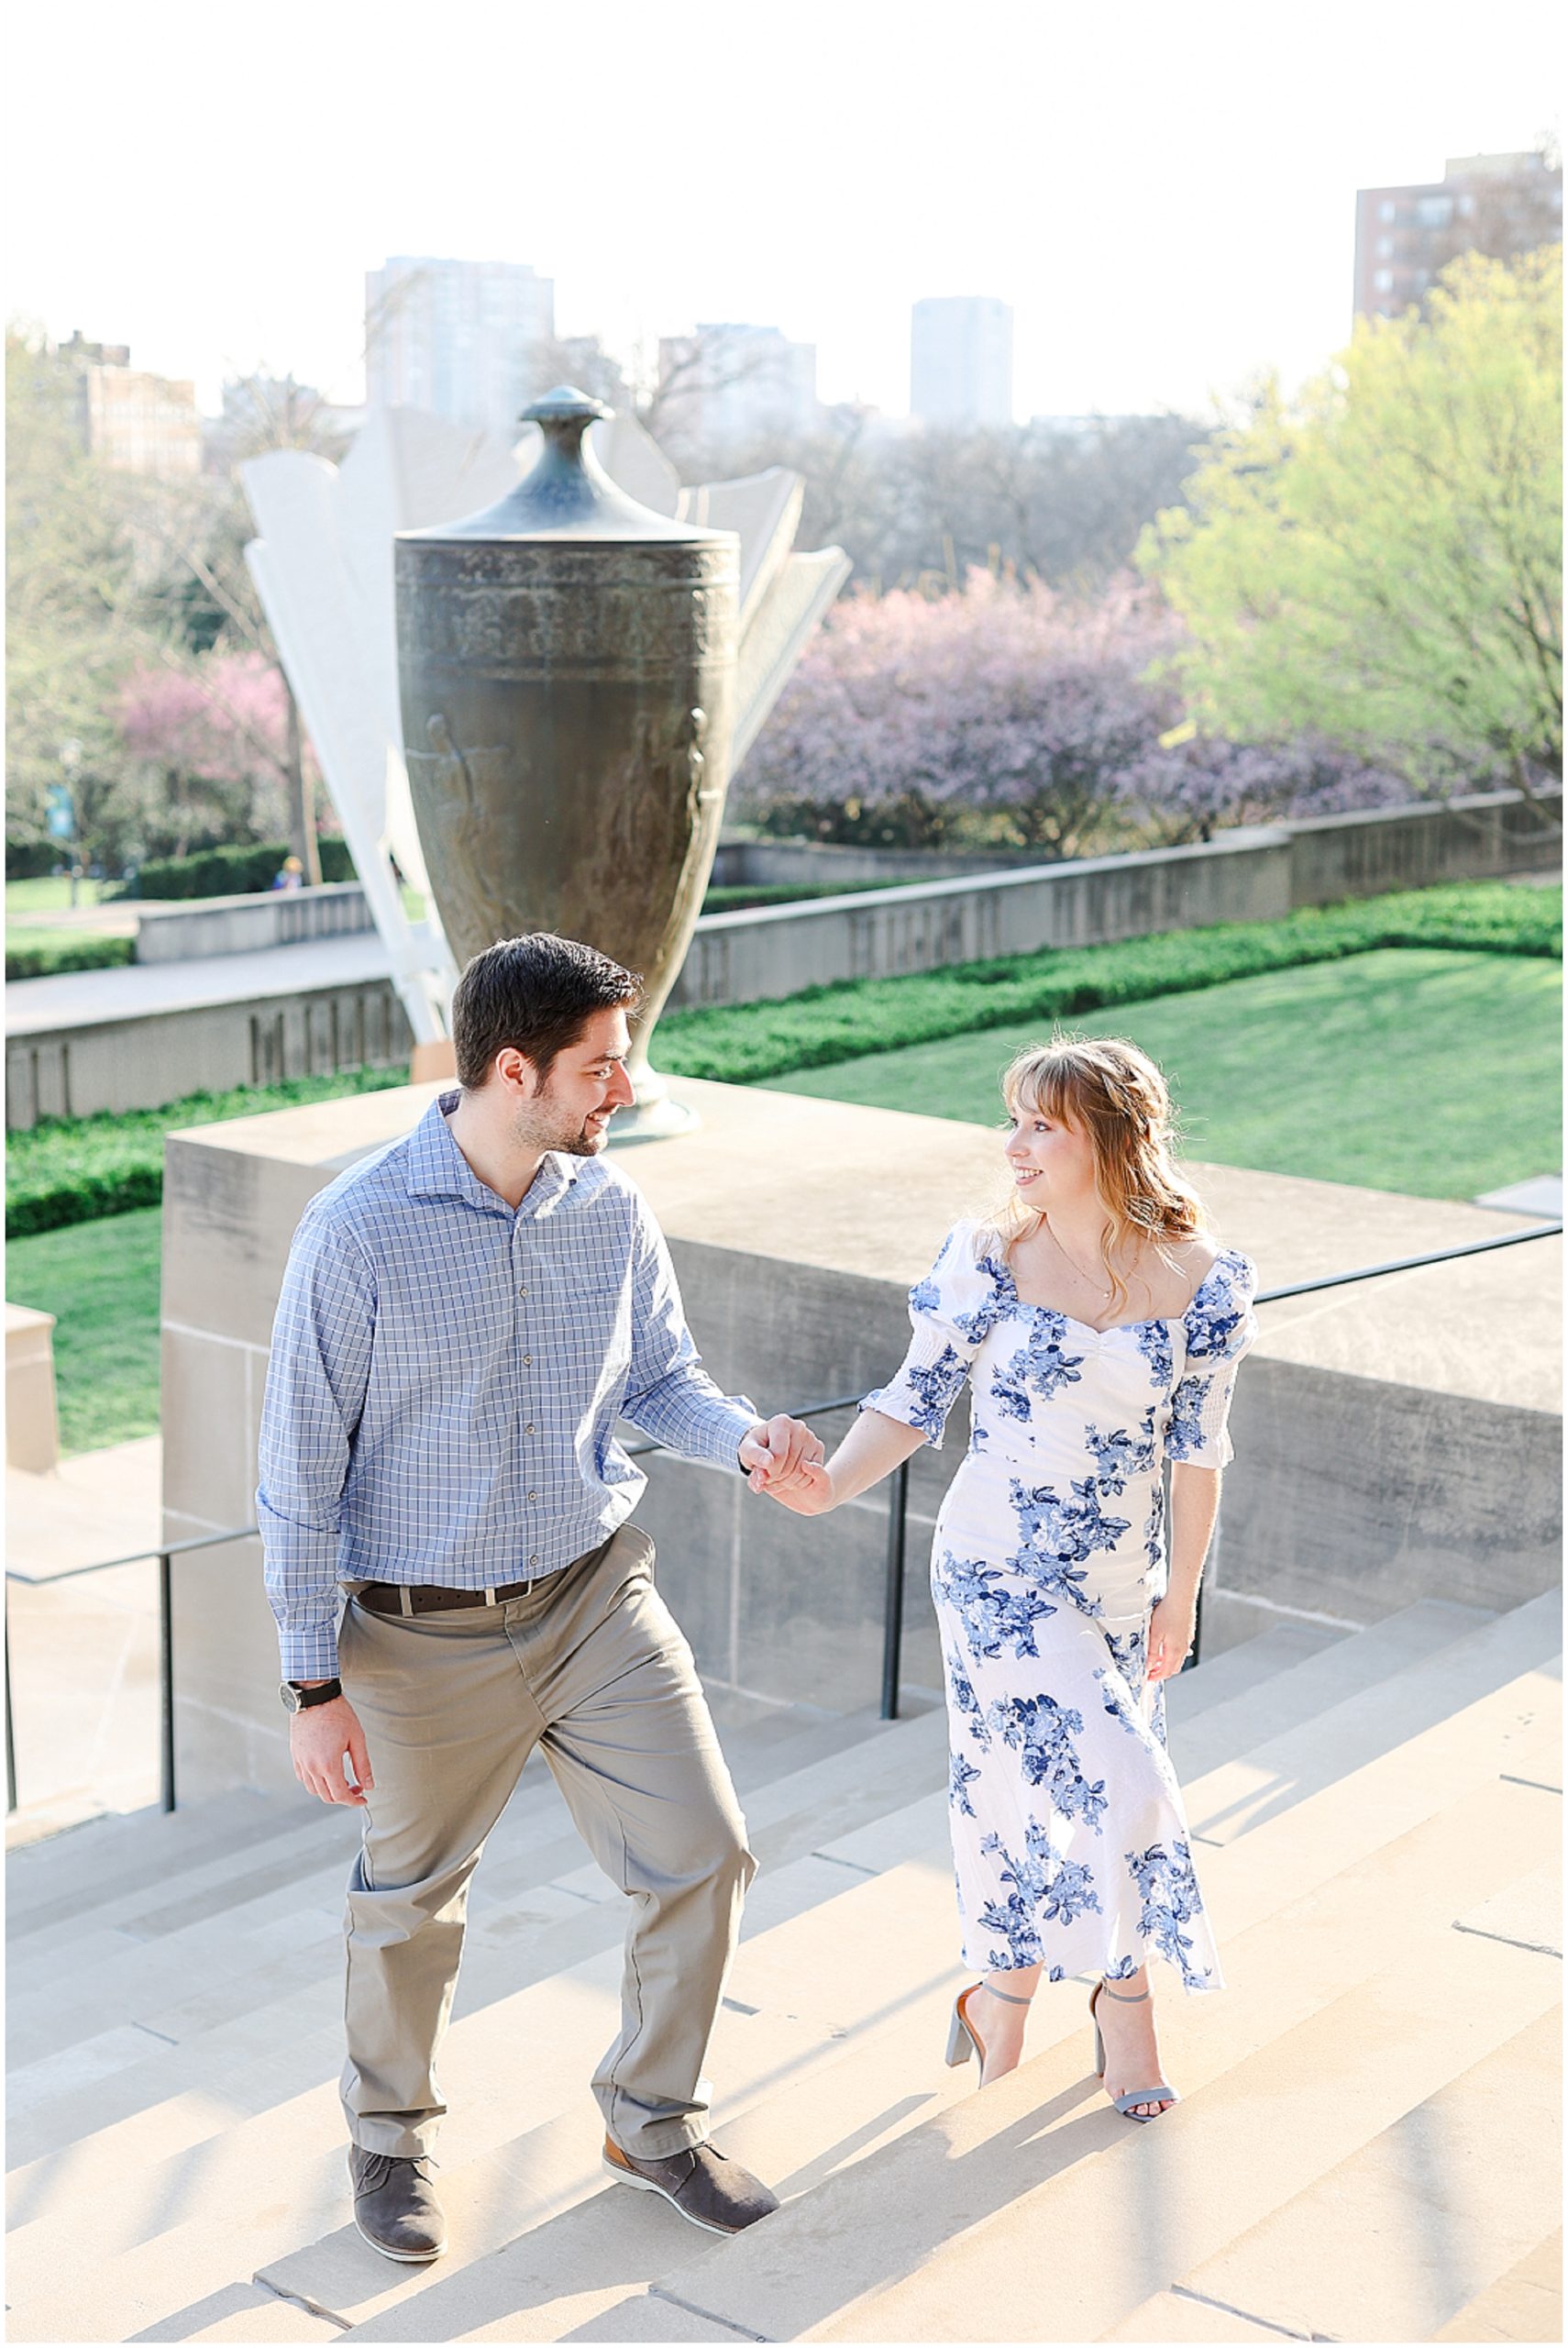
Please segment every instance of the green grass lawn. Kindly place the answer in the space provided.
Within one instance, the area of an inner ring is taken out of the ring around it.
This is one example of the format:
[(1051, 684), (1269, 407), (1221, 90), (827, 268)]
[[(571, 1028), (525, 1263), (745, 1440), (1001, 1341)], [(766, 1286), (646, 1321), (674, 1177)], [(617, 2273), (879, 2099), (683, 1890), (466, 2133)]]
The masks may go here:
[[(70, 876), (63, 873), (7, 880), (5, 885), (5, 903), (6, 914), (36, 914), (69, 909), (71, 903)], [(77, 907), (94, 906), (118, 884), (111, 882), (102, 883), (84, 878), (78, 882)]]
[(6, 1300), (55, 1314), (54, 1356), (62, 1450), (69, 1453), (103, 1446), (159, 1431), (160, 1211), (156, 1206), (14, 1240), (7, 1244)]
[[(1560, 1166), (1561, 970), (1548, 960), (1496, 954), (1399, 947), (1242, 979), (1208, 989), (1078, 1016), (1064, 1031), (1131, 1036), (1165, 1070), (1181, 1118), (1183, 1152), (1194, 1158), (1435, 1197), (1465, 1198)], [(772, 1080), (771, 1089), (985, 1124), (1000, 1121), (998, 1075), (1015, 1050), (1050, 1033), (1049, 1022), (1037, 1021), (893, 1051)]]

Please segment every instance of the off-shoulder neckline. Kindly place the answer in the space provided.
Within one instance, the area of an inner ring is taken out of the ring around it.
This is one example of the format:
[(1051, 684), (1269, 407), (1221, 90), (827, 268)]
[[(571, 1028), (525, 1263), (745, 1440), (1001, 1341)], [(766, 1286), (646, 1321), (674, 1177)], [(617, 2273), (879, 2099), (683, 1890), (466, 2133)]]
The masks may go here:
[(1181, 1312), (1164, 1316), (1150, 1316), (1137, 1321), (1098, 1327), (1053, 1306), (1026, 1301), (1019, 1295), (1011, 1270), (1004, 1257), (992, 1258), (999, 1286), (1003, 1286), (1020, 1311), (1045, 1314), (1099, 1337), (1156, 1326), (1174, 1326), (1184, 1323), (1224, 1263), (1240, 1259), (1241, 1251), (1231, 1247), (1220, 1247)]

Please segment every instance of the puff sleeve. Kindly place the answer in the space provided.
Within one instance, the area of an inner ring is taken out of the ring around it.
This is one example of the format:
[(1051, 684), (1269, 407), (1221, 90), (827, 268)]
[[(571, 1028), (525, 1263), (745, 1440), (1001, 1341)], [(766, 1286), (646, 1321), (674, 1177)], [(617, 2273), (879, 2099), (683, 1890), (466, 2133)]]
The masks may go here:
[(1183, 1375), (1172, 1391), (1165, 1443), (1170, 1460), (1213, 1469), (1223, 1468), (1234, 1456), (1227, 1424), (1238, 1364), (1257, 1337), (1258, 1326), (1252, 1304), (1257, 1283), (1256, 1266), (1238, 1250), (1222, 1250), (1197, 1291), (1183, 1319), (1187, 1355)]
[(940, 1448), (948, 1415), (980, 1346), (1002, 1310), (1008, 1276), (996, 1235), (966, 1220), (951, 1229), (930, 1273), (909, 1291), (909, 1306), (913, 1335), (903, 1363), (889, 1384), (867, 1394), (859, 1405), (906, 1423), (920, 1433), (933, 1448)]

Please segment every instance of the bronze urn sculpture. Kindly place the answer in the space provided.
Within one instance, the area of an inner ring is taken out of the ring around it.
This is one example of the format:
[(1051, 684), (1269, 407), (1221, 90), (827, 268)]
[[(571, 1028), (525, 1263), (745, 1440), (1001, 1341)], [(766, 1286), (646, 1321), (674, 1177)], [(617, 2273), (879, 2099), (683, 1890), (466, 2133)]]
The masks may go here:
[(739, 541), (733, 532), (695, 527), (643, 507), (612, 482), (585, 440), (589, 425), (610, 411), (575, 389), (560, 388), (524, 412), (542, 427), (545, 447), (531, 472), (494, 505), (459, 521), (398, 535), (395, 550), (397, 644), (405, 758), (419, 834), (443, 926), (459, 966), (495, 939), (543, 928), (585, 940), (641, 974), (647, 989), (629, 1065), (637, 1102), (616, 1124), (624, 1139), (676, 1132), (695, 1122), (648, 1066), (647, 1040), (686, 954), (712, 864), (729, 773), (736, 660)]

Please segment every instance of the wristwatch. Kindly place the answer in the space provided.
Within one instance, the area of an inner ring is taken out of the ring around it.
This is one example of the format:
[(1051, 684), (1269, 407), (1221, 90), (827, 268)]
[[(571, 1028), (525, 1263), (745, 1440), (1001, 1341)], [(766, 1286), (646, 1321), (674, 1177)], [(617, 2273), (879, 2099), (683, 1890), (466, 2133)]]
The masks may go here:
[(306, 1688), (298, 1683), (283, 1682), (280, 1689), (281, 1700), (286, 1711), (292, 1713), (336, 1700), (342, 1694), (341, 1681), (334, 1677), (318, 1686)]

